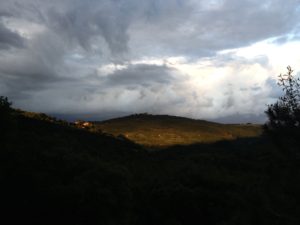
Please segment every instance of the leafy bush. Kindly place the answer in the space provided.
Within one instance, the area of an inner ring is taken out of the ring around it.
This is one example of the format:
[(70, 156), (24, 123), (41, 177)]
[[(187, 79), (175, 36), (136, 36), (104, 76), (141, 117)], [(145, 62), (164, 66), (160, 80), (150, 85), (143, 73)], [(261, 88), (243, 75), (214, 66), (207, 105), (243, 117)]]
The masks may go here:
[(300, 79), (293, 76), (293, 69), (289, 66), (287, 68), (287, 73), (283, 75), (281, 73), (279, 76), (278, 85), (283, 89), (284, 95), (279, 98), (276, 103), (269, 105), (267, 110), (265, 112), (270, 120), (265, 124), (266, 131), (270, 133), (280, 140), (288, 141), (291, 143), (299, 142), (300, 132), (299, 133), (300, 127)]

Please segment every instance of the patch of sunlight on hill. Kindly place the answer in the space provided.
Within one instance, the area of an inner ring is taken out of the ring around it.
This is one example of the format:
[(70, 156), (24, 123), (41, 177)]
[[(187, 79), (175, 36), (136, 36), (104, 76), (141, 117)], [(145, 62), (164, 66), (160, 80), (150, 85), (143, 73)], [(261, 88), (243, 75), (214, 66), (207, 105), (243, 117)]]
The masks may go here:
[(231, 125), (221, 124), (199, 120), (196, 120), (179, 117), (169, 116), (156, 116), (145, 114), (140, 114), (96, 123), (96, 126), (104, 132), (117, 136), (121, 135), (126, 138), (139, 144), (149, 147), (168, 147), (176, 145), (186, 145), (198, 143), (211, 143), (223, 140), (232, 140), (244, 137), (255, 137), (261, 135), (262, 131), (261, 125), (247, 124), (241, 124)]

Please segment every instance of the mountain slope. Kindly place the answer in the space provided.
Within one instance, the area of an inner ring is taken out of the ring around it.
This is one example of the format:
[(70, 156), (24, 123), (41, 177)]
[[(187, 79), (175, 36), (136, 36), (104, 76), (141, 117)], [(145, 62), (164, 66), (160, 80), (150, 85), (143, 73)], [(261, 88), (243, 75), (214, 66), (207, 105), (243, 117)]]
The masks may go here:
[[(300, 197), (299, 193), (300, 187), (299, 159), (283, 156), (268, 137), (264, 136), (212, 143), (176, 146), (158, 151), (144, 151), (142, 147), (122, 138), (117, 138), (100, 132), (94, 127), (82, 129), (43, 114), (18, 112), (9, 118), (7, 129), (3, 129), (5, 135), (0, 137), (0, 197), (1, 223), (14, 225), (63, 224), (90, 225), (94, 224), (113, 225), (119, 224), (128, 225), (151, 225), (155, 224), (168, 225), (172, 224), (195, 225), (201, 223), (210, 225), (229, 224), (277, 224), (298, 225), (300, 221), (299, 206)], [(134, 127), (130, 119), (136, 119), (136, 116), (109, 121), (125, 125), (124, 119), (134, 128), (139, 124), (157, 125), (158, 129), (176, 124), (184, 131), (184, 127), (189, 130), (195, 121), (176, 117), (139, 115), (142, 119)], [(213, 131), (224, 126), (203, 121), (198, 121), (204, 131)]]
[(131, 208), (132, 194), (129, 186), (131, 174), (127, 168), (127, 164), (133, 160), (138, 159), (143, 152), (141, 148), (135, 144), (125, 140), (119, 140), (110, 136), (77, 128), (70, 124), (42, 114), (15, 111), (11, 117), (10, 126), (4, 131), (5, 137), (1, 136), (0, 147), (0, 207), (2, 224), (27, 224), (109, 224), (113, 223), (118, 224), (127, 220), (129, 215), (127, 211)]
[(232, 140), (245, 137), (255, 137), (260, 135), (262, 131), (261, 126), (248, 124), (240, 125), (228, 125), (204, 121), (202, 120), (196, 120), (180, 117), (161, 115), (156, 116), (145, 114), (140, 114), (99, 122), (95, 122), (96, 127), (107, 133), (113, 134), (114, 136), (123, 135), (130, 140), (136, 143), (149, 147), (169, 147), (175, 145), (187, 145), (197, 143), (210, 143), (223, 140)]

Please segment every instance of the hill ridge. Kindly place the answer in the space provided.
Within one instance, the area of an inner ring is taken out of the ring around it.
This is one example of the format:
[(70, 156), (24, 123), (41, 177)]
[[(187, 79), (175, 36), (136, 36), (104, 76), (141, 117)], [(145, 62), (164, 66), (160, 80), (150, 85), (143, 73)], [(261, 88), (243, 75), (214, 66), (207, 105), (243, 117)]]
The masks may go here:
[(106, 133), (109, 133), (115, 136), (123, 135), (130, 140), (141, 145), (149, 147), (168, 147), (176, 145), (183, 145), (199, 143), (210, 143), (223, 140), (233, 140), (242, 137), (254, 137), (259, 136), (262, 132), (261, 125), (247, 124), (223, 124), (204, 120), (200, 120), (176, 116), (166, 115), (155, 115), (143, 113), (144, 114), (134, 114), (127, 116), (101, 121), (93, 121), (94, 125), (99, 129)]

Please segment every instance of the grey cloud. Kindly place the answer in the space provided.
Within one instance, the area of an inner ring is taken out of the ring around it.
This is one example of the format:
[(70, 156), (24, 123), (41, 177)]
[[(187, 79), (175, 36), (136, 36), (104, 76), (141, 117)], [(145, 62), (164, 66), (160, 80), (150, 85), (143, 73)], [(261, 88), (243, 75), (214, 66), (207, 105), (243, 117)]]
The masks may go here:
[(227, 99), (224, 106), (225, 108), (229, 108), (235, 106), (235, 101), (233, 95), (230, 95)]
[(26, 109), (30, 108), (35, 111), (40, 110), (50, 113), (77, 113), (98, 114), (120, 111), (118, 112), (137, 113), (145, 112), (154, 113), (166, 112), (166, 109), (184, 104), (184, 96), (176, 93), (180, 88), (181, 82), (186, 77), (177, 71), (166, 66), (139, 64), (137, 65), (130, 65), (126, 68), (104, 76), (94, 74), (83, 79), (72, 79), (68, 80), (63, 77), (58, 77), (50, 81), (43, 82), (37, 77), (29, 76), (25, 79), (20, 78), (23, 74), (14, 79), (10, 75), (7, 79), (1, 78), (6, 81), (6, 86), (19, 92), (7, 93), (17, 101), (17, 106)]
[(262, 88), (259, 86), (254, 86), (250, 88), (252, 89), (250, 90), (255, 91), (260, 91)]
[(62, 81), (71, 79), (66, 75), (67, 69), (63, 63), (64, 48), (62, 43), (50, 33), (44, 33), (34, 38), (34, 39), (24, 48), (18, 50), (18, 52), (6, 50), (4, 53), (6, 57), (0, 57), (0, 82), (5, 84), (7, 88), (6, 92), (2, 93), (16, 99), (30, 97), (30, 93), (34, 94), (35, 91), (40, 90), (54, 83), (58, 83)]
[(128, 38), (127, 29), (129, 25), (131, 16), (132, 14), (130, 10), (134, 10), (131, 3), (129, 3), (134, 1), (110, 1), (102, 0), (98, 1), (92, 0), (70, 0), (45, 2), (31, 0), (23, 1), (18, 0), (13, 2), (7, 2), (3, 3), (7, 10), (2, 13), (7, 13), (8, 10), (11, 18), (15, 18), (22, 19), (40, 24), (51, 30), (64, 39), (66, 44), (73, 48), (76, 48), (78, 44), (86, 50), (91, 51), (100, 38), (104, 39), (110, 50), (112, 55), (116, 57), (120, 54), (127, 51), (127, 46)]
[(275, 38), (276, 39), (272, 42), (279, 45), (280, 45), (285, 43), (289, 41), (289, 37), (285, 35), (286, 36), (282, 36)]
[(137, 65), (129, 65), (129, 67), (121, 70), (117, 70), (112, 74), (107, 75), (104, 79), (104, 84), (108, 86), (127, 86), (131, 87), (138, 86), (148, 87), (154, 84), (169, 84), (181, 78), (176, 77), (176, 71), (166, 66), (153, 65), (143, 64), (139, 64)]
[[(300, 4), (296, 1), (292, 0), (285, 1), (283, 5), (281, 0), (268, 0), (264, 1), (256, 0), (248, 0), (244, 1), (234, 0), (226, 0), (220, 9), (214, 13), (210, 12), (205, 13), (202, 19), (206, 21), (206, 24), (212, 27), (212, 31), (208, 31), (216, 34), (214, 36), (217, 41), (216, 45), (219, 45), (220, 48), (237, 47), (245, 45), (267, 38), (280, 35), (288, 31), (292, 30), (298, 21), (294, 19), (299, 17), (297, 7)], [(209, 26), (205, 26), (203, 31), (208, 30)], [(210, 22), (207, 20), (213, 20)]]
[(275, 39), (271, 42), (278, 45), (282, 45), (289, 42), (295, 41), (299, 41), (300, 39), (300, 25), (298, 25), (295, 29), (290, 32), (290, 33), (279, 36), (275, 38), (273, 38)]
[(24, 39), (18, 34), (10, 30), (0, 21), (0, 50), (7, 49), (14, 47), (20, 48), (24, 47)]
[(85, 1), (79, 0), (69, 1), (70, 5), (63, 9), (50, 8), (47, 12), (47, 26), (49, 27), (59, 34), (64, 35), (68, 40), (77, 42), (82, 47), (86, 50), (90, 51), (97, 42), (97, 38), (103, 38), (108, 46), (113, 56), (116, 57), (120, 54), (122, 54), (127, 51), (127, 43), (129, 38), (127, 33), (127, 29), (130, 23), (131, 15), (130, 1), (103, 1), (87, 0)]
[(269, 67), (269, 59), (266, 55), (262, 55), (256, 56), (252, 58), (246, 58), (241, 56), (237, 56), (234, 52), (228, 52), (230, 53), (222, 54), (218, 54), (210, 59), (213, 61), (215, 66), (222, 67), (228, 65), (228, 63), (233, 63), (243, 65), (243, 66), (248, 65), (258, 64), (263, 67)]
[[(196, 2), (186, 1), (180, 9), (177, 9), (178, 14), (165, 14), (165, 17), (160, 18), (162, 22), (157, 26), (145, 23), (144, 27), (141, 25), (136, 32), (138, 37), (133, 37), (134, 40), (132, 46), (142, 38), (144, 33), (147, 34), (149, 29), (151, 33), (151, 37), (146, 39), (149, 43), (146, 42), (144, 46), (139, 46), (143, 51), (147, 50), (156, 54), (164, 53), (168, 55), (180, 54), (187, 55), (191, 57), (197, 57), (214, 55), (217, 51), (225, 49), (235, 48), (248, 45), (257, 41), (272, 37), (278, 36), (291, 31), (299, 22), (299, 15), (297, 7), (299, 3), (293, 0), (285, 1), (284, 7), (280, 0), (273, 1), (267, 0), (266, 1), (254, 0), (241, 1), (235, 0), (218, 1), (221, 3), (216, 9), (203, 8), (204, 2), (200, 1)], [(154, 49), (150, 46), (156, 46)], [(143, 29), (143, 32), (139, 30)]]
[(227, 124), (230, 123), (249, 123), (260, 124), (264, 124), (267, 120), (267, 116), (264, 114), (235, 114), (233, 115), (228, 116), (224, 117), (221, 117), (217, 119), (214, 119), (213, 121)]
[(277, 81), (276, 79), (270, 77), (266, 80), (265, 85), (270, 88), (270, 92), (269, 97), (271, 98), (278, 99), (278, 97), (280, 97), (283, 93), (282, 89), (278, 86)]
[[(109, 49), (112, 56), (120, 60), (124, 59), (128, 60), (132, 57), (140, 57), (144, 55), (152, 56), (171, 55), (183, 55), (191, 57), (211, 56), (220, 50), (244, 46), (264, 39), (282, 35), (293, 30), (299, 23), (298, 2), (293, 0), (286, 0), (284, 4), (279, 0), (248, 0), (244, 1), (234, 0), (213, 1), (169, 0), (162, 1), (154, 0), (141, 1), (135, 0), (122, 1), (90, 0), (72, 0), (43, 2), (29, 0), (25, 3), (19, 0), (14, 4), (5, 3), (6, 7), (10, 6), (11, 10), (16, 16), (42, 23), (64, 38), (67, 43), (77, 44), (89, 51), (103, 40)], [(20, 8), (19, 12), (16, 8)]]

